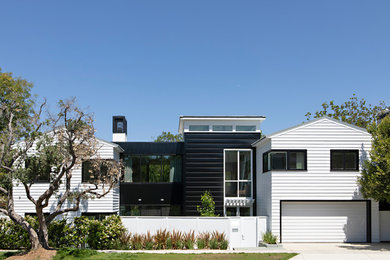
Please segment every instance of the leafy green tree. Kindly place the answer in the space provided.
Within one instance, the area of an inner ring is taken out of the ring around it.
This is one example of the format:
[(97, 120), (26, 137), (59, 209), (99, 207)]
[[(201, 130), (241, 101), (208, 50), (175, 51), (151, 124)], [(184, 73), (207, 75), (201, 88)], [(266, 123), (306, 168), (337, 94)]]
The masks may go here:
[[(78, 108), (73, 100), (59, 102), (57, 113), (42, 120), (41, 115), (45, 106), (45, 102), (38, 106), (30, 95), (32, 84), (23, 79), (13, 77), (11, 73), (4, 73), (0, 72), (0, 193), (2, 197), (0, 205), (0, 211), (28, 232), (33, 250), (41, 247), (49, 248), (48, 239), (48, 226), (55, 217), (67, 212), (78, 211), (81, 200), (93, 197), (100, 198), (108, 194), (117, 183), (121, 173), (119, 163), (100, 159), (98, 155), (99, 144), (94, 135), (95, 131), (92, 116)], [(15, 212), (13, 188), (15, 182), (25, 188), (26, 196), (35, 207), (38, 223), (38, 227), (33, 226), (21, 216)], [(71, 181), (74, 169), (84, 161), (88, 160), (92, 157), (96, 158), (91, 163), (90, 172), (93, 177), (88, 185), (77, 187)], [(48, 187), (39, 196), (31, 193), (31, 188), (38, 179), (47, 179)], [(46, 217), (42, 211), (49, 206), (49, 200), (55, 195), (56, 202), (51, 205), (51, 213)]]
[(372, 149), (370, 152), (370, 159), (365, 161), (362, 174), (358, 181), (361, 186), (361, 190), (364, 197), (374, 199), (378, 201), (385, 201), (390, 203), (390, 115), (384, 117), (379, 124), (373, 123), (368, 129), (372, 136)]
[(163, 131), (162, 134), (155, 138), (154, 142), (182, 142), (183, 140), (183, 135), (179, 134), (172, 134), (171, 132), (167, 132)]
[(215, 203), (213, 198), (210, 192), (209, 191), (205, 191), (204, 194), (201, 195), (201, 205), (199, 205), (197, 206), (197, 210), (200, 214), (202, 216), (208, 216), (212, 217), (219, 216), (215, 214)]
[(358, 99), (354, 93), (353, 96), (347, 101), (339, 105), (333, 101), (327, 102), (322, 103), (322, 110), (318, 111), (313, 114), (310, 112), (306, 113), (307, 120), (309, 120), (313, 117), (314, 118), (319, 118), (323, 116), (326, 116), (349, 123), (363, 128), (367, 128), (370, 124), (376, 121), (380, 113), (388, 108), (382, 100), (378, 105), (374, 105), (368, 104), (364, 98)]

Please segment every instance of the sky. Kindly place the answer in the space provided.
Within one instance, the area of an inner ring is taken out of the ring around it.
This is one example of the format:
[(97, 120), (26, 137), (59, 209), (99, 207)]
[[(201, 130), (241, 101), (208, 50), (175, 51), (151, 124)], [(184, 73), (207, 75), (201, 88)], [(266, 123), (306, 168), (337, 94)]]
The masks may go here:
[(370, 104), (377, 104), (382, 100), (390, 105), (390, 1), (331, 0), (321, 1), (236, 0), (190, 1), (151, 0), (127, 1), (26, 1), (3, 1), (0, 8), (0, 66), (3, 72), (11, 72), (34, 83), (33, 93), (48, 100), (50, 110), (55, 110), (58, 99), (76, 98), (79, 106), (94, 114), (97, 136), (106, 140), (112, 140), (112, 115), (125, 115), (128, 122), (128, 141), (150, 141), (164, 131), (178, 132), (179, 115), (262, 115), (267, 117), (261, 127), (264, 133), (269, 134), (306, 121), (305, 113), (320, 110), (323, 102), (333, 100), (337, 103), (343, 103), (355, 93), (360, 98), (365, 98)]

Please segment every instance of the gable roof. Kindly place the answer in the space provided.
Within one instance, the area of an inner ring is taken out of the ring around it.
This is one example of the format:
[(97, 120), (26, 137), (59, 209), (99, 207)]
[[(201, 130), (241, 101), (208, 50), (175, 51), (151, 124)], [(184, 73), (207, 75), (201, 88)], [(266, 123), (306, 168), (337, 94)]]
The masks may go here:
[(95, 136), (96, 140), (97, 140), (102, 143), (112, 147), (117, 148), (123, 152), (124, 151), (122, 147), (115, 143), (110, 142), (96, 137)]
[(280, 135), (298, 128), (306, 126), (314, 123), (319, 121), (328, 120), (344, 126), (361, 132), (365, 134), (370, 135), (365, 128), (359, 127), (355, 125), (339, 120), (326, 116), (321, 116), (323, 117), (313, 119), (283, 130), (278, 131), (262, 138), (253, 143), (252, 146), (253, 146), (265, 139), (272, 138)]

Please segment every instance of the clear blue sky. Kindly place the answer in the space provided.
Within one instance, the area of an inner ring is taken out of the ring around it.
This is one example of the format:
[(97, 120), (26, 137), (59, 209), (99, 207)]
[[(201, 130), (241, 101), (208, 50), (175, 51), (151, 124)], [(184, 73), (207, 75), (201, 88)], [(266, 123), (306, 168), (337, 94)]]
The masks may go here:
[(376, 105), (381, 99), (390, 104), (390, 1), (329, 0), (325, 1), (261, 1), (166, 1), (18, 1), (1, 1), (0, 14), (0, 66), (3, 70), (25, 78), (34, 83), (34, 93), (47, 98), (53, 110), (58, 99), (73, 96), (77, 97), (79, 104), (95, 114), (97, 135), (111, 141), (112, 115), (126, 115), (128, 122), (128, 140), (149, 140), (163, 131), (177, 132), (179, 115), (263, 115), (268, 116), (262, 127), (266, 134), (289, 127), (304, 121), (306, 112), (318, 110), (324, 101), (334, 100), (342, 103), (355, 93), (369, 102)]

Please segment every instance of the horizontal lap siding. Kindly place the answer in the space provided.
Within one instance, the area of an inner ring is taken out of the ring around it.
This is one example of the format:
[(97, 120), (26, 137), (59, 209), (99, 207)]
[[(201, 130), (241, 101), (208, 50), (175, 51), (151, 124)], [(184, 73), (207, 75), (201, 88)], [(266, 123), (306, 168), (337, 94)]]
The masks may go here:
[(213, 196), (216, 204), (216, 214), (223, 215), (223, 149), (251, 149), (251, 144), (260, 138), (260, 133), (185, 133), (184, 138), (184, 189), (183, 194), (184, 198), (183, 209), (183, 214), (189, 216), (198, 215), (196, 208), (200, 203), (200, 196), (205, 190), (209, 190)]
[[(100, 199), (95, 199), (83, 200), (80, 204), (80, 212), (106, 212), (108, 213), (119, 211), (119, 193), (116, 188)], [(23, 185), (19, 184), (14, 186), (15, 211), (19, 214), (23, 215), (26, 213), (35, 213), (35, 207), (31, 201), (27, 197)], [(72, 173), (71, 186), (72, 191), (83, 190), (82, 177), (82, 170), (81, 166), (75, 166)], [(113, 146), (107, 144), (101, 141), (99, 149), (99, 154), (102, 159), (113, 159), (119, 156), (114, 154), (115, 152)], [(49, 184), (47, 183), (37, 183), (32, 185), (31, 190), (31, 195), (36, 199), (48, 188)], [(65, 186), (63, 183), (59, 188), (57, 193), (53, 195), (49, 201), (49, 206), (45, 208), (44, 212), (49, 212), (54, 210), (57, 203), (57, 196), (65, 192)], [(63, 207), (70, 207), (74, 204), (65, 202)], [(70, 215), (81, 215), (79, 213)]]
[(354, 149), (359, 150), (359, 158), (360, 168), (362, 163), (369, 155), (369, 151), (371, 148), (371, 137), (369, 134), (333, 121), (328, 119), (322, 119), (290, 130), (275, 136), (271, 138), (271, 149), (307, 149), (307, 171), (302, 172), (298, 171), (275, 171), (264, 173), (271, 176), (272, 190), (272, 231), (279, 236), (280, 228), (279, 218), (280, 210), (280, 200), (351, 200), (362, 199), (357, 182), (360, 172), (338, 172), (330, 171), (330, 149)]

